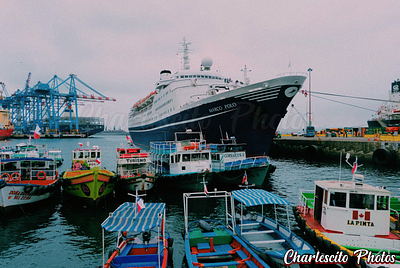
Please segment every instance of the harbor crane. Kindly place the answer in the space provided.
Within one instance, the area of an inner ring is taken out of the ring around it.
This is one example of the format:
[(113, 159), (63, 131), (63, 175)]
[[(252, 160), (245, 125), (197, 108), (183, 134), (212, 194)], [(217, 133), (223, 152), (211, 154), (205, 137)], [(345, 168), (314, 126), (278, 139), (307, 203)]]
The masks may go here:
[[(44, 131), (50, 133), (60, 133), (60, 123), (68, 123), (70, 131), (78, 133), (79, 127), (78, 102), (91, 101), (101, 102), (108, 101), (117, 101), (113, 98), (107, 97), (94, 89), (81, 80), (74, 74), (70, 74), (68, 78), (64, 80), (56, 75), (47, 83), (39, 82), (31, 88), (29, 85), (31, 77), (31, 73), (29, 73), (24, 90), (18, 90), (9, 96), (7, 92), (5, 97), (0, 99), (1, 108), (10, 110), (11, 119), (15, 126), (15, 133), (27, 134), (33, 132), (37, 124)], [(1, 83), (4, 92), (6, 92), (4, 83)], [(74, 117), (72, 108), (76, 111)], [(69, 113), (69, 117), (62, 114)]]

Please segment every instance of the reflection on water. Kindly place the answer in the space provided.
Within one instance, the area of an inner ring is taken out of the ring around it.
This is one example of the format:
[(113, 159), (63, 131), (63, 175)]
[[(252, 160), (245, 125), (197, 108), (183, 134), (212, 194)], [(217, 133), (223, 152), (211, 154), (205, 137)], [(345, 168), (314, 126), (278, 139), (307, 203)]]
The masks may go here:
[[(36, 210), (21, 212), (7, 216), (0, 215), (0, 263), (5, 267), (96, 267), (102, 264), (102, 231), (100, 226), (110, 212), (115, 210), (120, 204), (126, 201), (134, 202), (134, 198), (126, 195), (108, 199), (94, 210), (86, 207), (62, 194), (43, 203)], [(299, 189), (314, 189), (314, 180), (331, 179), (338, 179), (340, 172), (339, 163), (314, 163), (299, 159), (294, 160), (286, 159), (271, 159), (272, 163), (277, 166), (275, 173), (271, 174), (265, 182), (263, 188), (284, 197), (294, 206), (298, 203)], [(167, 229), (174, 239), (174, 262), (176, 268), (181, 266), (184, 255), (184, 242), (182, 238), (184, 227), (182, 192), (172, 189), (157, 189), (143, 197), (146, 202), (165, 202), (167, 206)], [(94, 138), (75, 140), (44, 140), (34, 141), (40, 144), (46, 144), (48, 148), (62, 148), (64, 163), (58, 170), (64, 171), (70, 166), (71, 150), (78, 147), (81, 141), (85, 147), (88, 140), (91, 145), (99, 145), (102, 150), (102, 163), (111, 170), (115, 170), (116, 162), (116, 148), (127, 142), (125, 136), (100, 135)], [(358, 171), (365, 176), (365, 182), (377, 186), (384, 186), (395, 195), (400, 196), (399, 171), (394, 169), (377, 168), (363, 165)], [(214, 199), (205, 199), (204, 202), (191, 204), (191, 220), (209, 216), (224, 220), (224, 216), (220, 212), (225, 210), (223, 201)], [(115, 248), (115, 233), (105, 233), (106, 255), (109, 250)], [(345, 163), (341, 171), (341, 179), (348, 181), (351, 177), (351, 168)], [(295, 231), (300, 232), (291, 213), (290, 219)], [(281, 223), (286, 220), (285, 211), (279, 211)], [(13, 146), (22, 140), (8, 141), (7, 146)], [(233, 190), (232, 186), (224, 189), (220, 185), (217, 190)]]

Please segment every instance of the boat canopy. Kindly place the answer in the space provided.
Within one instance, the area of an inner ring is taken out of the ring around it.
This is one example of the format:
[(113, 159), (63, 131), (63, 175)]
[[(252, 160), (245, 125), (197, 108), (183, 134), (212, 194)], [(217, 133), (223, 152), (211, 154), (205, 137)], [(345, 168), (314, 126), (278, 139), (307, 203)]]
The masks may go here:
[(232, 195), (235, 199), (249, 207), (253, 206), (269, 204), (273, 204), (290, 205), (290, 203), (285, 199), (277, 195), (267, 191), (260, 189), (244, 189), (242, 190), (238, 190), (232, 191)]
[(164, 216), (165, 208), (165, 203), (146, 203), (144, 208), (142, 208), (136, 216), (138, 204), (130, 202), (126, 202), (121, 205), (113, 212), (110, 215), (101, 225), (101, 227), (110, 232), (117, 231), (141, 232), (152, 229), (153, 227), (160, 226)]

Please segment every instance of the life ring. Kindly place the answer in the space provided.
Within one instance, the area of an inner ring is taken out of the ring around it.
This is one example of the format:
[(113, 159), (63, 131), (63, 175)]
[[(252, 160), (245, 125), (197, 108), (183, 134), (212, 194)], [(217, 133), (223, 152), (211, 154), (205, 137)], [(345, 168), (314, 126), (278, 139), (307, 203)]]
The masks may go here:
[(11, 176), (7, 173), (3, 173), (1, 176), (1, 179), (5, 180), (6, 182), (9, 181), (10, 177)]
[[(11, 180), (15, 182), (19, 181), (21, 178), (21, 177), (20, 173), (16, 172), (15, 172), (11, 174)], [(18, 175), (16, 177), (13, 175)]]
[[(43, 171), (39, 171), (37, 174), (37, 179), (42, 180), (46, 178), (46, 173)], [(41, 174), (43, 174), (43, 176), (38, 176)]]

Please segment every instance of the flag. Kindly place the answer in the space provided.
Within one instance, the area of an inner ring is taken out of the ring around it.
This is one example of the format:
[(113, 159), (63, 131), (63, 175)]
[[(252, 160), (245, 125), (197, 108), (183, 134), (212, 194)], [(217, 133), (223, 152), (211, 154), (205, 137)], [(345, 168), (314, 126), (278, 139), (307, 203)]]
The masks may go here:
[(247, 182), (247, 175), (246, 170), (243, 177), (242, 184), (243, 184)]
[(128, 142), (133, 143), (133, 142), (130, 136), (128, 134), (126, 137)]
[(40, 132), (41, 128), (37, 125), (36, 124), (36, 128), (34, 132), (34, 139), (39, 139), (40, 137)]
[(354, 163), (352, 171), (352, 174), (356, 173), (357, 169), (357, 162), (358, 158), (356, 157), (355, 163)]
[(83, 145), (80, 141), (79, 143), (80, 147), (83, 147)]
[(95, 159), (97, 160), (95, 160), (97, 164), (100, 164), (101, 162), (102, 161), (98, 158)]
[(204, 193), (208, 195), (208, 190), (205, 182), (203, 182), (204, 184)]
[(137, 199), (137, 208), (138, 214), (142, 208), (145, 208), (145, 205), (143, 200), (138, 196)]
[(31, 141), (31, 136), (29, 136), (29, 141)]
[(226, 134), (226, 139), (229, 140), (229, 137), (227, 131)]

